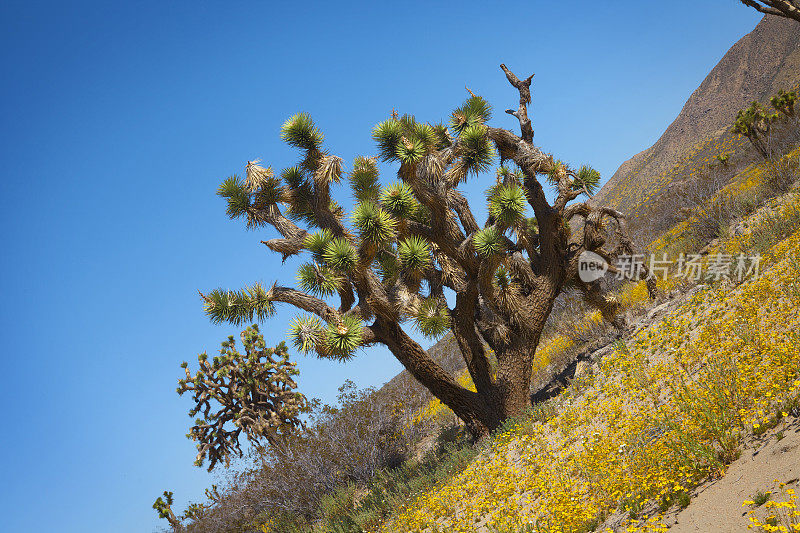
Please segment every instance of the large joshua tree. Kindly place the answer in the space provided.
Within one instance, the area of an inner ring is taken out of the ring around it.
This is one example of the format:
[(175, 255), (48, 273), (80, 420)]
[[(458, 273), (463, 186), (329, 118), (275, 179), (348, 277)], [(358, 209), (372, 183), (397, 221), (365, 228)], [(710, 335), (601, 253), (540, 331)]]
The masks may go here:
[[(300, 351), (346, 361), (359, 348), (382, 343), (414, 377), (462, 419), (475, 437), (487, 434), (508, 417), (518, 415), (529, 403), (533, 356), (556, 296), (569, 284), (576, 287), (613, 322), (619, 305), (602, 291), (599, 282), (584, 283), (577, 277), (579, 257), (583, 251), (594, 251), (611, 264), (619, 255), (632, 253), (622, 213), (595, 204), (590, 197), (600, 181), (598, 172), (586, 165), (574, 170), (533, 145), (534, 130), (527, 112), (532, 76), (521, 80), (501, 64), (509, 83), (519, 92), (519, 107), (506, 111), (519, 121), (520, 134), (488, 125), (492, 110), (486, 100), (473, 94), (451, 114), (449, 127), (417, 121), (413, 116), (393, 116), (373, 128), (379, 157), (357, 157), (349, 174), (344, 173), (342, 160), (323, 149), (323, 135), (305, 112), (292, 117), (280, 128), (283, 140), (302, 152), (298, 165), (276, 174), (254, 161), (248, 162), (244, 179), (234, 175), (223, 182), (217, 194), (227, 199), (228, 216), (245, 219), (249, 228), (272, 226), (280, 236), (261, 242), (284, 258), (303, 253), (309, 258), (297, 271), (298, 288), (256, 284), (237, 291), (217, 289), (203, 295), (206, 312), (213, 321), (237, 324), (269, 318), (278, 302), (288, 304), (304, 312), (292, 322), (290, 337)], [(475, 392), (461, 386), (407, 332), (404, 325), (410, 323), (433, 339), (451, 330), (475, 387)], [(499, 154), (497, 180), (488, 190), (489, 216), (480, 226), (457, 185), (488, 172)], [(331, 196), (331, 187), (347, 175), (357, 204), (348, 218)], [(381, 187), (376, 159), (397, 164), (397, 182)], [(554, 187), (552, 202), (548, 201), (540, 177)], [(456, 295), (448, 305), (447, 289)], [(590, 196), (585, 201), (574, 203), (582, 195)]]

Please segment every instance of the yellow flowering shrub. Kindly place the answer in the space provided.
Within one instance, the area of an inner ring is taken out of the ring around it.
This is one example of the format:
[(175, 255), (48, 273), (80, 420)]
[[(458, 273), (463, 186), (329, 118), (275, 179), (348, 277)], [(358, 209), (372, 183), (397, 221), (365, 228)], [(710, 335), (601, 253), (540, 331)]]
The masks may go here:
[(781, 495), (780, 500), (767, 501), (764, 505), (762, 511), (754, 508), (755, 502), (746, 500), (742, 505), (751, 507), (747, 514), (750, 522), (748, 529), (763, 532), (779, 532), (783, 533), (794, 532), (800, 532), (800, 510), (798, 510), (796, 493), (794, 489), (785, 488), (785, 484), (780, 483)]

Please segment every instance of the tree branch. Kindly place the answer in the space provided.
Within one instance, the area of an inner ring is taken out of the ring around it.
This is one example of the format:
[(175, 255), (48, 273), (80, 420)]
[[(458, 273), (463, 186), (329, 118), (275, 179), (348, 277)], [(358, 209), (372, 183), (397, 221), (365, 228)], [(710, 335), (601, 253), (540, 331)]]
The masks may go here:
[(510, 114), (516, 117), (520, 123), (522, 139), (528, 143), (532, 142), (534, 134), (532, 127), (531, 121), (528, 117), (527, 110), (527, 106), (531, 101), (530, 85), (534, 74), (524, 80), (520, 80), (516, 75), (507, 68), (505, 64), (501, 64), (500, 67), (504, 72), (510, 84), (518, 90), (520, 95), (519, 106), (517, 110), (506, 110), (506, 113)]

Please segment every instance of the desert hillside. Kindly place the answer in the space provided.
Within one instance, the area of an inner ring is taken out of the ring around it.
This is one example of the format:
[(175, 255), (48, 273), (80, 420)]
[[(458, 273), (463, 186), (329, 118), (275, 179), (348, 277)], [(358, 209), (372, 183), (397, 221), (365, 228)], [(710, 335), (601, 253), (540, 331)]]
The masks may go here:
[(596, 199), (618, 208), (629, 214), (653, 197), (647, 195), (656, 184), (660, 175), (670, 172), (680, 160), (706, 139), (722, 137), (738, 111), (753, 101), (763, 101), (778, 90), (796, 87), (800, 81), (800, 26), (789, 20), (767, 16), (749, 33), (733, 45), (688, 99), (681, 111), (655, 144), (624, 162), (597, 194)]

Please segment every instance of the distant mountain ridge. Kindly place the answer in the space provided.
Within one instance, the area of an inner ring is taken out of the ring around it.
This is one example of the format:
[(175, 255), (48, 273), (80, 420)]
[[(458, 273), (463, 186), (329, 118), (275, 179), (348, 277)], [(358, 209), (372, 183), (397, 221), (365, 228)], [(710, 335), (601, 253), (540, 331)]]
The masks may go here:
[(634, 189), (644, 190), (651, 189), (651, 180), (672, 168), (698, 144), (711, 137), (721, 137), (734, 119), (738, 110), (755, 101), (764, 101), (779, 90), (796, 87), (800, 81), (800, 25), (795, 21), (766, 15), (752, 31), (735, 43), (687, 100), (681, 111), (655, 144), (622, 163), (615, 173), (596, 195), (596, 199), (631, 214), (638, 205), (650, 199), (646, 194), (629, 194)]

